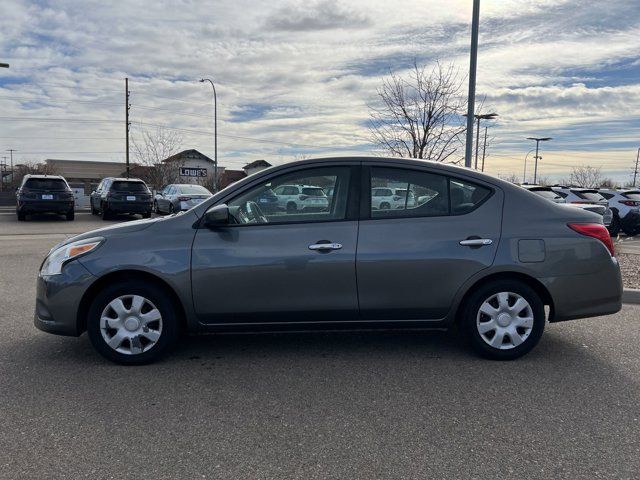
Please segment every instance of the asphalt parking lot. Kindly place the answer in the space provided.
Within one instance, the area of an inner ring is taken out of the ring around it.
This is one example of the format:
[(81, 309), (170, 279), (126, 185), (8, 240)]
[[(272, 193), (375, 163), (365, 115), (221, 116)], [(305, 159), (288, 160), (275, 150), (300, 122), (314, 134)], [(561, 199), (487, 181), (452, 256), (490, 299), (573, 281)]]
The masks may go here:
[(0, 214), (0, 478), (167, 478), (265, 479), (276, 478), (328, 479), (419, 478), (639, 478), (640, 465), (640, 307), (630, 305), (614, 316), (549, 325), (540, 344), (530, 355), (511, 363), (483, 361), (469, 353), (454, 335), (440, 332), (383, 332), (200, 336), (183, 339), (175, 353), (162, 362), (144, 367), (122, 367), (106, 362), (93, 351), (85, 335), (79, 338), (56, 337), (36, 330), (32, 323), (36, 272), (47, 250), (65, 236), (110, 224), (83, 212), (72, 222), (44, 215), (20, 224), (12, 213)]

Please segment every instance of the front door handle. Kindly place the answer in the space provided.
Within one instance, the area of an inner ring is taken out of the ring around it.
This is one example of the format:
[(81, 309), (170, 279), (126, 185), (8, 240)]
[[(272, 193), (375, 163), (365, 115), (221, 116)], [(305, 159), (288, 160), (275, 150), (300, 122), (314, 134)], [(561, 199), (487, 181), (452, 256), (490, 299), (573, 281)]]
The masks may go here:
[(338, 250), (342, 248), (342, 244), (338, 243), (315, 243), (317, 244), (312, 244), (307, 247), (311, 250), (319, 251), (326, 250)]
[(468, 239), (460, 241), (459, 244), (463, 246), (479, 247), (481, 246), (490, 245), (494, 242), (491, 239), (475, 238), (471, 239)]

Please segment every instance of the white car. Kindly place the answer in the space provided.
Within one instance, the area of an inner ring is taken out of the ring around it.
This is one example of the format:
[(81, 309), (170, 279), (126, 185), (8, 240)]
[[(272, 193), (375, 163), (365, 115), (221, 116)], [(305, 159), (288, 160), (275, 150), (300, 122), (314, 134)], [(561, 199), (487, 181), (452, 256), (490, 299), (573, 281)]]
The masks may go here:
[(321, 187), (309, 185), (281, 185), (273, 190), (278, 200), (278, 207), (291, 214), (298, 211), (305, 212), (311, 212), (315, 211), (320, 212), (329, 210), (329, 200)]
[(613, 213), (612, 228), (615, 226), (619, 231), (620, 227), (627, 235), (632, 236), (640, 233), (640, 190), (628, 190), (600, 189), (599, 193), (608, 200), (609, 206)]
[(563, 204), (567, 202), (564, 197), (550, 187), (546, 186), (534, 185), (525, 184), (527, 185), (520, 185), (526, 189), (553, 202)]
[[(407, 194), (407, 189), (386, 187), (372, 187), (371, 202), (372, 208), (377, 210), (400, 209), (405, 208), (405, 201)], [(415, 207), (415, 195), (410, 190), (408, 202), (406, 202), (406, 206), (410, 208)]]
[[(614, 230), (613, 219), (613, 212), (609, 207), (609, 203), (605, 197), (598, 193), (598, 190), (585, 188), (560, 186), (553, 186), (552, 190), (562, 196), (567, 204), (586, 210), (593, 211), (602, 215), (604, 224), (612, 235), (616, 235), (618, 232)], [(605, 207), (604, 211), (596, 206)]]

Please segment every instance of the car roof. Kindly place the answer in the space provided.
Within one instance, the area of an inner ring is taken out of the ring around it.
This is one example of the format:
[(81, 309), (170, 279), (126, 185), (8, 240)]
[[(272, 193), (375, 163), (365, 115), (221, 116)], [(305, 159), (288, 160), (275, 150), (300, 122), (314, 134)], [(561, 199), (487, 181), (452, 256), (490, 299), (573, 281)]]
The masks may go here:
[(144, 183), (145, 182), (141, 179), (137, 178), (114, 177), (106, 177), (102, 180), (107, 180), (127, 182), (140, 182)]
[(61, 179), (65, 181), (67, 180), (62, 176), (58, 175), (34, 174), (28, 174), (23, 177), (29, 179), (31, 179), (29, 178), (40, 179)]

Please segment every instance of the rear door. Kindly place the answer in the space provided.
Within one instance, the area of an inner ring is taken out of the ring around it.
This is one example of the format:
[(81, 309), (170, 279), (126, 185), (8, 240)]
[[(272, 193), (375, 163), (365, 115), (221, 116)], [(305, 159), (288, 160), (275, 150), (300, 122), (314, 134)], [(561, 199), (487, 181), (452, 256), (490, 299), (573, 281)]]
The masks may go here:
[(371, 208), (371, 198), (363, 195), (356, 262), (360, 308), (362, 317), (371, 320), (440, 319), (445, 317), (459, 288), (468, 278), (492, 264), (500, 237), (503, 195), (501, 191), (493, 187), (463, 178), (444, 175), (435, 170), (366, 165), (363, 169), (363, 192), (372, 192), (367, 184), (377, 187), (403, 188), (412, 193), (399, 208), (388, 210)]

